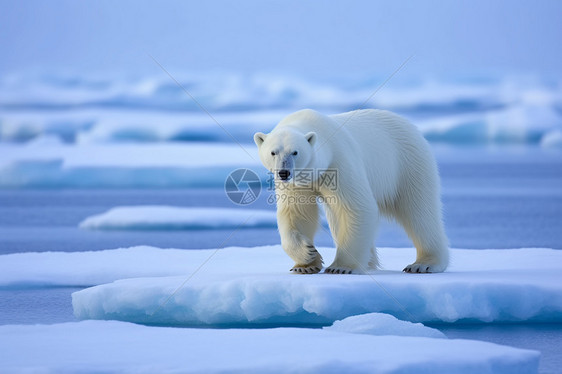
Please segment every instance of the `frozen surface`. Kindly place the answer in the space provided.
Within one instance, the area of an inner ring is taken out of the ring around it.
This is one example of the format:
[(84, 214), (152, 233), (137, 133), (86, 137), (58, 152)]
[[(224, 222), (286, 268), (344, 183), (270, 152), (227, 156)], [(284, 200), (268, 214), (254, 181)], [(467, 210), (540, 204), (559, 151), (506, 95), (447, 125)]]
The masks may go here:
[(165, 373), (225, 372), (234, 373), (365, 373), (369, 372), (386, 373), (509, 373), (530, 374), (538, 371), (539, 352), (475, 341), (393, 336), (375, 336), (314, 329), (281, 328), (275, 329), (176, 329), (143, 326), (113, 321), (86, 321), (77, 323), (27, 326), (0, 326), (0, 350), (4, 353), (0, 364), (0, 371), (15, 373), (39, 372), (44, 373), (74, 372)]
[[(115, 319), (150, 324), (189, 325), (308, 324), (327, 324), (349, 316), (373, 312), (385, 312), (415, 322), (457, 322), (461, 321), (506, 322), (513, 321), (562, 322), (562, 252), (548, 249), (481, 250), (452, 250), (452, 266), (447, 273), (426, 275), (404, 274), (400, 270), (415, 259), (414, 249), (380, 249), (380, 256), (385, 269), (366, 275), (341, 276), (324, 274), (299, 276), (287, 272), (293, 264), (279, 246), (250, 248), (229, 248), (222, 250), (177, 250), (142, 247), (94, 252), (70, 253), (26, 253), (0, 256), (0, 284), (2, 288), (38, 286), (95, 286), (72, 294), (75, 315), (82, 319)], [(334, 249), (320, 248), (325, 260), (328, 264), (334, 255)]]
[[(126, 279), (90, 288), (73, 294), (74, 315), (82, 319), (113, 319), (152, 324), (206, 325), (221, 324), (227, 325), (268, 324), (324, 324), (353, 315), (371, 312), (384, 312), (416, 322), (447, 322), (470, 321), (490, 322), (535, 321), (547, 322), (562, 321), (562, 252), (547, 249), (495, 250), (453, 250), (451, 270), (442, 274), (423, 275), (405, 274), (400, 271), (405, 265), (414, 261), (414, 251), (409, 249), (385, 249), (381, 251), (381, 259), (386, 270), (367, 275), (337, 276), (326, 274), (300, 276), (288, 273), (291, 261), (278, 246), (247, 249), (229, 249), (217, 252), (209, 251), (198, 253), (196, 261), (188, 260), (192, 252), (186, 254), (184, 276)], [(330, 263), (334, 253), (332, 249), (323, 249), (325, 263)], [(211, 259), (200, 272), (195, 271), (207, 258)]]
[(113, 208), (105, 213), (89, 217), (80, 223), (81, 228), (102, 230), (121, 229), (146, 230), (201, 229), (234, 228), (266, 228), (277, 227), (276, 215), (275, 211), (248, 209), (216, 208), (202, 208), (163, 206), (125, 206)]
[(348, 317), (342, 320), (336, 321), (330, 326), (323, 328), (326, 330), (359, 334), (365, 334), (379, 336), (391, 335), (396, 336), (408, 336), (438, 338), (447, 338), (443, 333), (436, 329), (427, 327), (420, 323), (414, 323), (400, 320), (391, 315), (382, 313), (370, 313), (366, 314), (358, 315)]
[(5, 288), (34, 287), (77, 286), (91, 286), (114, 281), (119, 279), (137, 277), (154, 277), (180, 275), (184, 275), (194, 270), (194, 265), (202, 263), (211, 252), (173, 249), (160, 249), (152, 247), (141, 246), (137, 247), (100, 251), (76, 252), (17, 253), (0, 256), (0, 287)]

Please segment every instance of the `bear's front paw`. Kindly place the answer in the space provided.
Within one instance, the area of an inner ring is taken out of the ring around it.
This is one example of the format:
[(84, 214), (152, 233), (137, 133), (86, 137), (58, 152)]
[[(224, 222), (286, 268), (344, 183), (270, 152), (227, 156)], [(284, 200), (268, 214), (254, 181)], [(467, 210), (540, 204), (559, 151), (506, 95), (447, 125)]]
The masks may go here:
[(335, 267), (329, 266), (324, 272), (324, 273), (331, 274), (351, 274), (353, 273), (353, 269), (345, 267)]
[(442, 272), (443, 270), (442, 268), (436, 265), (429, 264), (425, 263), (416, 263), (418, 262), (406, 266), (403, 270), (403, 272), (410, 273), (433, 273)]
[(297, 262), (294, 266), (290, 271), (299, 274), (314, 274), (320, 272), (323, 266), (323, 260), (320, 254), (316, 250), (313, 246), (307, 246), (309, 250), (307, 260), (306, 262)]
[(296, 265), (289, 271), (299, 274), (315, 274), (321, 271), (321, 267), (314, 265), (306, 265), (304, 266)]

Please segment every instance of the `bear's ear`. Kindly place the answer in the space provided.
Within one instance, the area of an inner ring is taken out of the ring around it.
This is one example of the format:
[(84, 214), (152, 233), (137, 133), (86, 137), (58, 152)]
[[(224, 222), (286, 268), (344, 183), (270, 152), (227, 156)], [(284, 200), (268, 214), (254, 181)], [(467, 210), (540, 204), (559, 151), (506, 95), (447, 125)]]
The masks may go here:
[(266, 138), (266, 134), (260, 133), (262, 132), (258, 132), (254, 134), (254, 141), (259, 148), (262, 145)]
[(309, 142), (311, 146), (315, 146), (314, 145), (317, 139), (317, 134), (314, 132), (310, 132), (305, 135), (305, 139)]

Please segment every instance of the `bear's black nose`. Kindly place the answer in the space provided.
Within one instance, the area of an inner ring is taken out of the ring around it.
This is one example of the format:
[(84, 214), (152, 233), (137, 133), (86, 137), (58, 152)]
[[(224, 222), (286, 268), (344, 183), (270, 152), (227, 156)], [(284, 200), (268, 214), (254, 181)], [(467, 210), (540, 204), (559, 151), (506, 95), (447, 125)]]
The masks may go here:
[(281, 180), (288, 180), (290, 177), (290, 171), (285, 169), (283, 169), (279, 171), (278, 174)]

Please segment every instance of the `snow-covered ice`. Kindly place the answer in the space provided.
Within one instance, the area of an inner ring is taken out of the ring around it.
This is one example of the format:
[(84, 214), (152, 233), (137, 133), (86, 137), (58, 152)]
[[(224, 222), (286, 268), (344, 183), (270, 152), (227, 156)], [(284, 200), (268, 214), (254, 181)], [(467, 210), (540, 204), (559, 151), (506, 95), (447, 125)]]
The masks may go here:
[[(11, 290), (32, 287), (100, 285), (72, 294), (75, 312), (79, 318), (109, 318), (153, 324), (265, 326), (262, 323), (300, 325), (313, 324), (334, 325), (323, 328), (209, 329), (151, 327), (116, 321), (87, 321), (49, 325), (0, 325), (0, 371), (13, 373), (106, 372), (253, 372), (367, 372), (390, 373), (409, 372), (446, 373), (537, 373), (539, 353), (477, 341), (447, 339), (437, 330), (394, 318), (409, 319), (400, 308), (405, 308), (415, 320), (431, 314), (449, 322), (464, 318), (498, 321), (517, 319), (560, 321), (562, 317), (561, 282), (562, 252), (546, 249), (494, 250), (453, 250), (453, 267), (445, 274), (416, 275), (400, 273), (399, 268), (414, 257), (414, 249), (382, 248), (380, 254), (386, 269), (367, 275), (296, 275), (287, 273), (292, 264), (279, 246), (250, 248), (228, 248), (221, 250), (187, 250), (138, 247), (92, 252), (61, 253), (54, 252), (0, 255), (0, 289)], [(332, 248), (319, 248), (328, 261), (335, 254)]]
[(80, 227), (88, 229), (109, 230), (113, 229), (152, 230), (197, 229), (240, 228), (250, 228), (277, 227), (276, 212), (271, 210), (220, 208), (204, 208), (161, 206), (124, 206), (113, 208), (106, 212), (89, 217), (80, 223)]
[(209, 256), (209, 252), (196, 250), (162, 249), (144, 246), (101, 251), (75, 252), (14, 253), (0, 256), (0, 288), (83, 286), (84, 287), (102, 284), (125, 278), (142, 277), (179, 276), (187, 274), (195, 269), (194, 265), (201, 263)]
[[(412, 322), (457, 322), (461, 321), (500, 322), (562, 322), (562, 251), (546, 249), (482, 250), (452, 250), (452, 265), (446, 273), (425, 275), (405, 274), (399, 270), (415, 259), (415, 249), (381, 248), (380, 255), (384, 269), (370, 274), (343, 276), (325, 274), (299, 275), (290, 274), (291, 262), (279, 245), (250, 248), (228, 248), (220, 250), (184, 250), (141, 247), (93, 252), (67, 253), (20, 253), (0, 256), (0, 288), (9, 289), (35, 286), (94, 286), (72, 294), (75, 315), (81, 319), (113, 319), (150, 324), (197, 325), (316, 324), (325, 325), (349, 316), (374, 312), (388, 313)], [(328, 263), (335, 254), (333, 248), (319, 248)]]
[(342, 320), (336, 321), (330, 326), (324, 327), (325, 330), (344, 332), (359, 334), (366, 334), (380, 336), (388, 335), (397, 336), (409, 336), (439, 338), (447, 338), (444, 334), (438, 330), (433, 328), (427, 327), (420, 323), (414, 323), (400, 320), (391, 315), (382, 313), (370, 313), (347, 317)]
[(444, 373), (529, 374), (537, 372), (540, 354), (535, 351), (519, 349), (479, 341), (439, 339), (423, 337), (376, 336), (318, 329), (281, 328), (273, 329), (176, 329), (143, 326), (116, 321), (84, 321), (78, 323), (26, 326), (0, 326), (0, 349), (3, 357), (0, 361), (0, 371), (12, 373), (58, 373), (65, 372), (80, 373), (103, 372), (134, 373), (319, 373), (369, 373)]
[[(279, 246), (252, 248), (231, 248), (219, 251), (191, 251), (186, 253), (185, 272), (182, 276), (124, 279), (86, 289), (73, 294), (74, 314), (81, 319), (112, 319), (151, 324), (189, 325), (308, 324), (328, 324), (348, 316), (373, 312), (383, 312), (416, 322), (454, 322), (461, 321), (504, 322), (525, 321), (562, 322), (562, 252), (548, 249), (494, 250), (453, 250), (451, 266), (447, 273), (426, 275), (404, 274), (400, 270), (415, 259), (414, 249), (381, 249), (381, 258), (385, 270), (366, 275), (336, 276), (325, 274), (298, 276), (287, 272), (293, 264)], [(321, 252), (328, 264), (334, 255), (334, 249), (322, 248)], [(207, 258), (211, 258), (199, 272), (195, 271)]]

